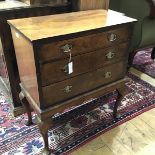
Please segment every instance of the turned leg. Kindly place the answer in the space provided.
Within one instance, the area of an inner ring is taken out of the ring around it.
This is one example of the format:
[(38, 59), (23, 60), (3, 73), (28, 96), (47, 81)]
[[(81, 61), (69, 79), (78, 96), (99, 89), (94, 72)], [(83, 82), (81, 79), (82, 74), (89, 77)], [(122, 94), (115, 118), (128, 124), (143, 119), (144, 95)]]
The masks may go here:
[(49, 129), (52, 125), (52, 120), (50, 119), (51, 120), (42, 121), (37, 115), (36, 118), (37, 122), (40, 132), (42, 135), (44, 142), (44, 146), (45, 144), (43, 151), (42, 150), (42, 155), (47, 155), (51, 154), (49, 150), (48, 139), (48, 131)]
[(117, 118), (117, 113), (118, 107), (120, 104), (122, 100), (126, 93), (126, 87), (124, 83), (124, 86), (121, 87), (116, 89), (118, 93), (118, 95), (114, 106), (113, 113), (114, 118)]
[(21, 92), (20, 91), (19, 97), (21, 102), (24, 109), (27, 114), (28, 118), (28, 123), (27, 121), (26, 125), (29, 126), (33, 124), (32, 119), (31, 110), (30, 106), (23, 93)]
[(155, 60), (155, 46), (152, 50), (151, 55), (151, 59)]

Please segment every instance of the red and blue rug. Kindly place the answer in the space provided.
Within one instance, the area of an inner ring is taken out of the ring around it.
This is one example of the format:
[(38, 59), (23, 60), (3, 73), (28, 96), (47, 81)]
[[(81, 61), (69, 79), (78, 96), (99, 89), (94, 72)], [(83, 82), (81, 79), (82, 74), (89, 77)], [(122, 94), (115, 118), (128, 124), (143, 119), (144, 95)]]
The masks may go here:
[[(91, 101), (91, 103), (100, 102), (100, 105), (95, 109), (84, 114), (80, 116), (75, 119), (71, 120), (66, 123), (55, 127), (49, 131), (49, 138), (50, 148), (55, 150), (55, 155), (64, 154), (73, 149), (79, 146), (100, 134), (102, 134), (107, 131), (129, 120), (146, 111), (155, 107), (155, 88), (147, 83), (143, 81), (131, 74), (127, 74), (130, 79), (126, 84), (127, 88), (127, 94), (124, 98), (119, 108), (118, 112), (119, 116), (117, 120), (113, 120), (112, 113), (117, 94), (115, 91), (99, 98)], [(43, 141), (38, 129), (37, 125), (35, 125), (28, 127), (24, 125), (25, 119), (28, 119), (25, 115), (15, 118), (11, 116), (10, 109), (10, 101), (6, 93), (3, 88), (2, 84), (0, 84), (0, 155), (38, 155), (43, 147)]]
[(144, 50), (137, 52), (134, 58), (133, 63), (133, 67), (146, 74), (154, 78), (155, 78), (155, 60), (154, 62), (151, 58), (151, 53), (152, 49), (146, 49), (148, 50)]

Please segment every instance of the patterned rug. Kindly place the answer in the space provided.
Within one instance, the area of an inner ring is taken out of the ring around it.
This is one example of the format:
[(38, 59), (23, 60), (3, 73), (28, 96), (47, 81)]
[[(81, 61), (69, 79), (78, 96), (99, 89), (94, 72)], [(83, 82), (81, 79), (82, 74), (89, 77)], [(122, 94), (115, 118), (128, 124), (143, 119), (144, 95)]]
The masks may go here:
[(155, 78), (155, 60), (154, 62), (151, 58), (151, 50), (153, 49), (149, 49), (145, 50), (137, 52), (137, 53), (134, 58), (133, 63), (133, 67), (146, 74), (147, 74), (152, 77)]
[[(102, 134), (108, 130), (117, 126), (124, 122), (129, 120), (146, 111), (155, 107), (155, 88), (148, 84), (131, 74), (127, 74), (130, 79), (126, 84), (127, 88), (127, 94), (124, 98), (119, 108), (119, 116), (117, 120), (113, 120), (112, 115), (112, 111), (115, 101), (117, 94), (115, 91), (111, 93), (101, 97), (93, 100), (89, 103), (84, 104), (94, 104), (97, 102), (101, 104), (95, 109), (78, 117), (75, 119), (68, 121), (68, 123), (59, 125), (55, 127), (49, 131), (49, 138), (50, 148), (55, 151), (55, 155), (64, 154), (69, 151), (79, 146), (102, 133)], [(41, 150), (43, 147), (43, 141), (41, 136), (36, 125), (28, 127), (24, 125), (25, 119), (28, 118), (24, 115), (15, 118), (11, 115), (10, 110), (10, 101), (6, 93), (3, 88), (2, 84), (0, 84), (0, 155), (39, 155)]]

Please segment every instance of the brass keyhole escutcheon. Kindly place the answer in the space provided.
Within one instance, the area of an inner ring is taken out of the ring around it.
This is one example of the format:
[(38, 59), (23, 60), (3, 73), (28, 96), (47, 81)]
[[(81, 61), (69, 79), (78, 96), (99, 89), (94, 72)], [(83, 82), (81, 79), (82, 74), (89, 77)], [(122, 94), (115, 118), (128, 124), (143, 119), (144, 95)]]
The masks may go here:
[(112, 77), (112, 73), (110, 72), (106, 72), (105, 74), (105, 78), (108, 79)]
[(62, 70), (64, 73), (68, 73), (68, 65), (65, 65)]
[(115, 53), (110, 51), (110, 52), (107, 53), (106, 56), (107, 59), (112, 59), (115, 55)]
[(72, 48), (72, 45), (70, 44), (66, 44), (62, 46), (61, 49), (64, 53), (66, 53), (71, 52)]
[(117, 35), (113, 33), (112, 33), (108, 35), (108, 39), (110, 42), (114, 42), (117, 38)]
[(72, 88), (72, 86), (67, 86), (64, 88), (64, 92), (67, 93), (71, 92)]

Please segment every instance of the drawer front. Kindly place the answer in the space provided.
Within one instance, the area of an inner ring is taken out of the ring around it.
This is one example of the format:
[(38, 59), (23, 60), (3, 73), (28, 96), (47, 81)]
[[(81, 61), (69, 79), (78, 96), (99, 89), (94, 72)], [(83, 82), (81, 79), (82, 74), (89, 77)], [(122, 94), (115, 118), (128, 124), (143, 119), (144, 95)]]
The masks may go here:
[(122, 59), (126, 58), (128, 44), (126, 43), (125, 43), (120, 44), (120, 45), (106, 49), (102, 49), (92, 52), (72, 57), (73, 67), (73, 73), (69, 74), (68, 66), (69, 60), (69, 58), (57, 61), (51, 63), (47, 63), (42, 65), (41, 70), (42, 86), (45, 86), (51, 84), (55, 82), (61, 81), (65, 79), (69, 78), (91, 71), (95, 70), (98, 68), (102, 68), (104, 65), (113, 63)]
[(48, 44), (43, 45), (40, 50), (39, 55), (41, 61), (45, 61), (69, 57), (71, 51), (72, 55), (77, 55), (82, 53), (86, 53), (95, 50), (105, 47), (107, 47), (114, 44), (119, 44), (117, 43), (123, 42), (129, 39), (130, 34), (130, 30), (129, 27), (124, 27), (122, 28), (121, 28), (109, 31), (91, 35), (86, 36), (72, 39), (68, 40), (61, 41), (59, 42), (55, 42)]
[[(41, 88), (43, 89), (43, 99), (44, 107), (52, 106), (52, 104), (58, 103), (66, 100), (81, 94), (87, 92), (96, 88), (115, 81), (124, 77), (125, 73), (126, 64), (123, 61), (112, 65), (109, 65), (104, 68), (99, 69), (93, 72), (91, 72), (77, 76), (73, 78), (68, 79), (61, 82)], [(116, 70), (117, 67), (117, 72)]]

